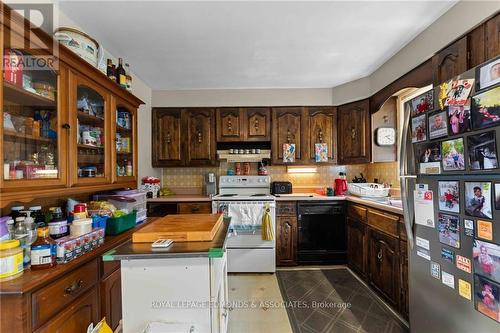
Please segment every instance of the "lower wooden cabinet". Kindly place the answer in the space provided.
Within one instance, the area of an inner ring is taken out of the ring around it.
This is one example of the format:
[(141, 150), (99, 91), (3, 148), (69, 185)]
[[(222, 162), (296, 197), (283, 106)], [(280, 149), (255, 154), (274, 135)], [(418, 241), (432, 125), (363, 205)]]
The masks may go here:
[(277, 265), (282, 266), (292, 266), (297, 264), (296, 260), (297, 250), (297, 216), (279, 216), (276, 218), (277, 230), (277, 247), (276, 251), (277, 255)]
[(398, 240), (381, 232), (371, 229), (369, 230), (369, 248), (368, 252), (369, 272), (369, 279), (371, 286), (378, 290), (385, 298), (390, 303), (394, 306), (397, 306), (399, 297), (398, 283), (399, 279)]
[(101, 307), (101, 318), (106, 316), (106, 321), (114, 331), (122, 318), (121, 276), (121, 270), (117, 269), (103, 280), (100, 285)]
[(211, 202), (203, 202), (195, 203), (197, 202), (193, 202), (191, 203), (178, 203), (177, 206), (177, 212), (180, 214), (210, 214), (212, 209)]
[(409, 318), (409, 298), (408, 277), (409, 279), (408, 272), (408, 262), (407, 241), (400, 241), (400, 277), (401, 275), (400, 284), (401, 288), (400, 297), (400, 311), (405, 318)]
[(366, 232), (367, 228), (364, 223), (351, 217), (347, 217), (347, 239), (348, 249), (347, 247), (348, 263), (349, 267), (363, 277), (366, 277), (367, 256), (366, 239)]
[(167, 215), (176, 214), (210, 214), (212, 210), (211, 202), (147, 202), (147, 217), (163, 217)]
[(72, 303), (53, 318), (45, 325), (34, 332), (39, 333), (45, 332), (50, 333), (54, 332), (61, 333), (85, 333), (89, 324), (98, 322), (100, 320), (99, 315), (99, 301), (98, 296), (99, 294), (97, 288), (95, 287)]

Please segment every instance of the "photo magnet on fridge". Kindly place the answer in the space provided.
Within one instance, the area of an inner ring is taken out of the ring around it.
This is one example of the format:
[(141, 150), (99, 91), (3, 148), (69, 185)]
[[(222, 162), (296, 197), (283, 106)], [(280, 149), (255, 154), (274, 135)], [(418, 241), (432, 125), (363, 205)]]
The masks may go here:
[(459, 192), (459, 181), (438, 181), (439, 195), (439, 210), (451, 212), (456, 213), (460, 213), (459, 200), (460, 197)]
[(465, 214), (471, 216), (482, 218), (487, 218), (492, 219), (493, 215), (492, 216), (491, 190), (492, 186), (491, 182), (465, 182)]
[(475, 273), (479, 274), (488, 278), (495, 282), (500, 283), (500, 245), (493, 244), (491, 243), (478, 240), (474, 240), (473, 252), (473, 256), (474, 268)]
[(435, 262), (431, 261), (430, 265), (431, 271), (431, 276), (439, 280), (441, 278), (440, 275), (441, 270), (440, 269), (440, 264), (439, 264)]
[(493, 239), (493, 227), (492, 222), (488, 221), (481, 220), (477, 220), (477, 237), (486, 240), (492, 241)]
[(430, 244), (429, 240), (416, 236), (416, 245), (427, 250), (430, 250)]
[(410, 103), (411, 111), (411, 116), (414, 117), (421, 114), (425, 113), (434, 109), (434, 93), (433, 89), (432, 89), (428, 91), (412, 99), (411, 99)]
[(500, 210), (500, 184), (494, 184), (495, 188), (495, 208), (496, 210)]
[(473, 237), (474, 235), (474, 221), (469, 219), (464, 219), (464, 233), (466, 236)]
[(466, 271), (464, 272), (471, 273), (472, 271), (472, 263), (470, 259), (462, 256), (460, 255), (456, 255), (456, 267), (461, 270)]
[(465, 170), (464, 146), (464, 142), (463, 138), (457, 138), (459, 139), (448, 140), (441, 143), (442, 162), (444, 171), (456, 171)]
[(427, 138), (427, 136), (426, 115), (424, 114), (422, 115), (421, 115), (411, 119), (412, 125), (412, 143), (420, 142), (421, 141), (425, 141)]
[(441, 146), (439, 142), (434, 142), (432, 143), (424, 143), (416, 146), (416, 157), (418, 161), (417, 167), (420, 174), (439, 174), (441, 171)]
[(471, 170), (483, 170), (494, 169), (498, 168), (497, 152), (496, 141), (496, 135), (495, 131), (489, 131), (481, 134), (469, 136), (467, 139), (467, 143), (469, 159), (469, 163)]
[(464, 280), (460, 279), (459, 278), (458, 283), (459, 295), (469, 300), (471, 300), (472, 296), (472, 288), (470, 283)]
[(429, 261), (431, 260), (430, 253), (428, 250), (418, 247), (417, 246), (416, 254), (421, 257)]
[(474, 274), (474, 299), (475, 309), (485, 315), (498, 322), (500, 322), (500, 286), (496, 283), (486, 278), (476, 274)]
[(477, 90), (482, 90), (500, 83), (500, 56), (499, 56), (483, 64), (476, 67)]
[(472, 123), (473, 129), (480, 129), (489, 127), (494, 126), (500, 124), (500, 85), (489, 90), (479, 93), (472, 97), (471, 108), (471, 113)]
[(451, 250), (443, 247), (441, 250), (441, 257), (445, 260), (449, 261), (450, 263), (454, 263), (454, 251)]
[(438, 216), (438, 221), (439, 241), (442, 243), (456, 248), (460, 248), (459, 216), (456, 216), (447, 214), (439, 213)]
[(468, 99), (465, 105), (459, 106), (448, 106), (448, 115), (449, 135), (455, 135), (464, 133), (470, 130), (471, 125), (470, 122), (471, 122), (470, 117), (471, 117), (470, 110), (470, 99)]
[(465, 105), (475, 81), (474, 79), (462, 79), (460, 80), (453, 80), (448, 84), (447, 89), (447, 96), (444, 103), (445, 106), (458, 106)]
[(442, 271), (441, 276), (442, 283), (453, 289), (455, 289), (454, 280), (454, 275), (444, 271)]
[(431, 139), (439, 138), (440, 137), (447, 136), (448, 134), (447, 121), (447, 112), (445, 111), (440, 111), (436, 113), (434, 113), (429, 115), (428, 119), (429, 137)]

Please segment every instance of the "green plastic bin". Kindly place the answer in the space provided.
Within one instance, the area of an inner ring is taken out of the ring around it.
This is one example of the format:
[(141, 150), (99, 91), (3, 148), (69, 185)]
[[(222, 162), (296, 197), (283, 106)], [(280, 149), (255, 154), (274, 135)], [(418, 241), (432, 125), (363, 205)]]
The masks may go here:
[(117, 235), (123, 232), (132, 228), (136, 225), (136, 216), (137, 212), (134, 210), (133, 212), (123, 216), (116, 218), (109, 218), (106, 223), (106, 227), (105, 234), (108, 235)]

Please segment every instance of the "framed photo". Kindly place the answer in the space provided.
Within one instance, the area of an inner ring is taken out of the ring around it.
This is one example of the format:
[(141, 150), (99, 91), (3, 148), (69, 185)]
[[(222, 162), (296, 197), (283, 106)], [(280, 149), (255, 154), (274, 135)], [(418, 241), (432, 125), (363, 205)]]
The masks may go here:
[(497, 84), (500, 83), (500, 55), (484, 64), (477, 67), (476, 70), (477, 86), (477, 90), (482, 90)]
[(465, 214), (471, 216), (482, 218), (487, 218), (492, 219), (491, 194), (491, 182), (465, 182)]
[(491, 89), (475, 95), (471, 99), (471, 113), (472, 123), (473, 129), (481, 129), (500, 124), (500, 85)]
[(498, 322), (500, 322), (500, 286), (496, 283), (488, 279), (477, 274), (474, 274), (474, 301), (475, 309), (485, 315)]
[(412, 121), (412, 143), (421, 142), (419, 141), (424, 141), (427, 139), (426, 120), (426, 115), (424, 114), (411, 119)]
[(424, 143), (416, 146), (416, 157), (418, 161), (418, 167), (420, 174), (435, 174), (441, 172), (441, 144), (438, 142), (431, 143)]
[(433, 89), (432, 89), (428, 91), (412, 99), (411, 99), (410, 103), (411, 109), (411, 116), (414, 117), (421, 114), (425, 113), (434, 109), (434, 93)]
[(460, 198), (459, 193), (459, 181), (438, 181), (439, 195), (439, 210), (451, 212), (456, 213), (460, 213), (459, 198)]
[(493, 131), (483, 133), (467, 137), (467, 142), (469, 158), (469, 162), (471, 170), (483, 170), (494, 169), (498, 168), (497, 152), (496, 141), (496, 133), (497, 132)]
[(469, 98), (465, 105), (459, 106), (448, 106), (448, 114), (449, 134), (452, 135), (461, 134), (466, 132), (470, 130), (471, 125), (470, 124), (470, 116), (471, 101)]
[(495, 208), (496, 210), (500, 210), (500, 184), (494, 184), (495, 188)]
[(473, 243), (473, 257), (474, 267), (475, 273), (479, 274), (488, 278), (495, 282), (500, 283), (500, 246), (492, 243), (481, 241), (476, 239)]
[(442, 162), (444, 171), (454, 171), (465, 170), (464, 145), (464, 141), (462, 137), (457, 139), (449, 140), (441, 142)]
[(447, 120), (447, 112), (445, 111), (441, 111), (439, 112), (438, 112), (428, 116), (428, 121), (429, 135), (430, 139), (438, 138), (441, 137), (446, 136), (448, 135)]
[(440, 213), (438, 215), (438, 221), (439, 241), (444, 244), (451, 246), (451, 247), (460, 248), (460, 233), (459, 218), (458, 216)]

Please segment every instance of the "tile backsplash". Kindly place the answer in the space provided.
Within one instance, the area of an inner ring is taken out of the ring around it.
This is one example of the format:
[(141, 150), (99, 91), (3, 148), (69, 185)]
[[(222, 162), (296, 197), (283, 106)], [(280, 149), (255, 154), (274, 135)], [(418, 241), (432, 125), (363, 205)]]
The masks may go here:
[(392, 187), (399, 188), (399, 169), (398, 162), (381, 162), (379, 163), (375, 163), (367, 164), (367, 170), (366, 177), (369, 182), (373, 182), (374, 178), (378, 179), (379, 183), (388, 183), (392, 185)]

